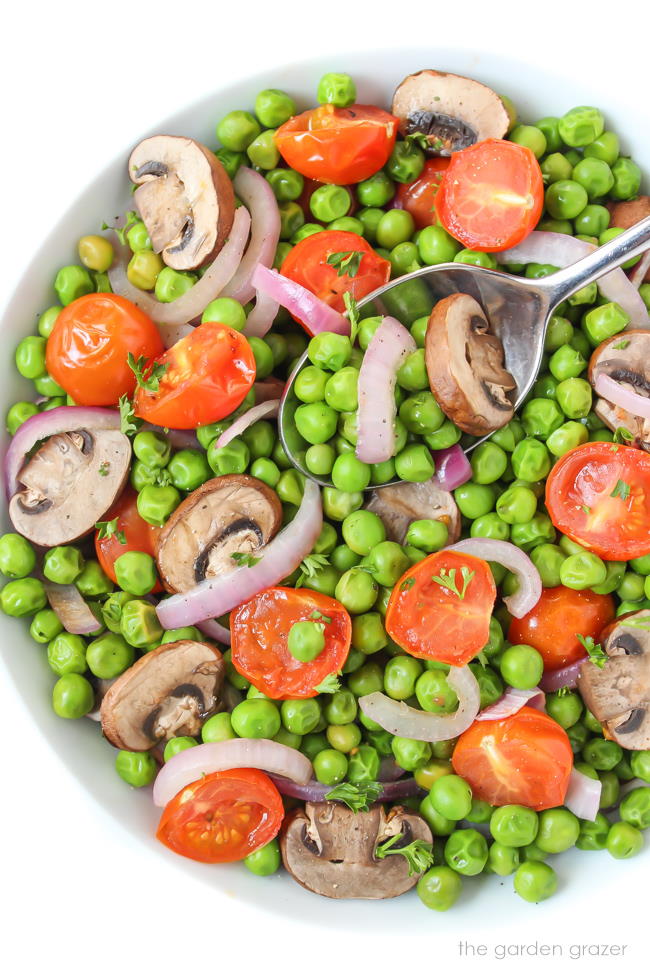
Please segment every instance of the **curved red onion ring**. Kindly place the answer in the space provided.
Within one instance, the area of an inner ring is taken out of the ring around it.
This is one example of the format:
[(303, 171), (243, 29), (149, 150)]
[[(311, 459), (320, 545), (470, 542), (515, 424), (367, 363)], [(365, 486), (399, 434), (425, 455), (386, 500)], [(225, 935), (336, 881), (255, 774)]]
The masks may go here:
[(293, 317), (301, 322), (312, 336), (325, 331), (346, 335), (350, 335), (350, 322), (341, 314), (332, 308), (301, 285), (275, 271), (259, 264), (253, 273), (252, 282), (257, 291), (265, 294), (287, 309)]
[[(184, 295), (168, 303), (157, 301), (151, 294), (132, 285), (127, 276), (126, 269), (131, 256), (130, 249), (118, 241), (114, 242), (115, 261), (107, 273), (114, 292), (130, 300), (147, 314), (159, 325), (180, 326), (200, 316), (208, 304), (220, 295), (239, 267), (250, 227), (250, 216), (245, 207), (239, 207), (236, 211), (230, 235), (224, 246), (199, 280)], [(161, 332), (164, 341), (164, 328)]]
[(253, 298), (256, 288), (252, 279), (257, 265), (271, 266), (275, 256), (281, 229), (280, 213), (274, 193), (268, 181), (258, 173), (248, 167), (240, 167), (234, 179), (234, 189), (251, 214), (251, 231), (250, 242), (235, 274), (228, 282), (222, 294), (245, 304)]
[[(304, 785), (300, 785), (272, 773), (271, 778), (281, 794), (304, 801), (317, 803), (327, 801), (326, 796), (335, 787), (324, 785), (316, 780), (312, 780)], [(391, 801), (421, 795), (423, 791), (412, 776), (392, 782), (384, 783), (381, 792), (378, 796), (376, 802)]]
[(221, 624), (216, 620), (209, 620), (200, 621), (196, 627), (205, 635), (216, 641), (230, 647), (231, 640), (230, 630)]
[(120, 416), (118, 411), (95, 407), (83, 407), (61, 406), (48, 411), (36, 414), (21, 424), (11, 441), (5, 457), (5, 484), (8, 497), (12, 497), (18, 489), (17, 477), (24, 463), (26, 456), (36, 443), (57, 434), (69, 432), (78, 429), (120, 429)]
[(598, 779), (594, 779), (573, 768), (570, 775), (568, 787), (564, 800), (564, 805), (575, 815), (582, 819), (594, 821), (599, 810), (602, 788), (602, 782)]
[(158, 433), (166, 437), (175, 449), (198, 448), (199, 444), (196, 434), (193, 430), (187, 430), (167, 428), (154, 424), (144, 423), (140, 429), (143, 431), (152, 431)]
[[(533, 231), (519, 245), (494, 255), (500, 263), (542, 263), (564, 268), (596, 250), (595, 245), (564, 234), (544, 231)], [(637, 290), (620, 267), (603, 275), (597, 281), (600, 292), (607, 300), (618, 303), (630, 317), (636, 327), (650, 326), (650, 317), (644, 303)]]
[(255, 400), (256, 404), (264, 402), (270, 399), (280, 399), (284, 391), (285, 385), (284, 381), (271, 376), (265, 380), (254, 383)]
[(448, 448), (432, 452), (435, 464), (434, 481), (444, 490), (451, 491), (467, 482), (472, 476), (472, 468), (466, 455), (460, 445), (456, 444)]
[(587, 654), (577, 661), (565, 667), (549, 671), (545, 671), (539, 683), (540, 689), (547, 693), (556, 691), (564, 687), (573, 687), (577, 686), (577, 680), (582, 665), (588, 658)]
[(516, 593), (508, 597), (504, 597), (504, 602), (510, 613), (517, 618), (523, 617), (536, 605), (542, 594), (542, 582), (539, 572), (528, 555), (512, 543), (493, 539), (477, 537), (462, 540), (448, 547), (447, 550), (458, 551), (490, 561), (498, 562), (518, 577), (519, 587)]
[(163, 807), (186, 786), (213, 772), (239, 768), (256, 768), (280, 775), (303, 785), (309, 781), (313, 772), (311, 760), (296, 749), (269, 739), (247, 739), (237, 738), (214, 743), (204, 743), (176, 754), (160, 769), (153, 785), (153, 800), (155, 805)]
[(387, 756), (381, 759), (380, 767), (378, 777), (378, 781), (382, 783), (394, 782), (403, 777), (406, 771), (399, 766), (393, 758)]
[(456, 737), (469, 728), (479, 712), (480, 704), (480, 692), (478, 683), (472, 671), (466, 666), (459, 668), (451, 665), (447, 679), (449, 685), (457, 694), (459, 703), (457, 711), (452, 714), (442, 716), (412, 708), (401, 701), (392, 700), (379, 691), (359, 697), (359, 706), (365, 715), (375, 721), (384, 729), (395, 735), (423, 741), (445, 741)]
[(416, 350), (417, 346), (409, 331), (394, 318), (385, 317), (373, 336), (365, 352), (360, 368), (358, 380), (358, 436), (355, 452), (358, 459), (369, 464), (386, 462), (393, 456), (395, 448), (395, 424), (396, 406), (394, 394), (397, 371), (408, 355)]
[(257, 291), (256, 296), (255, 304), (247, 318), (243, 333), (247, 337), (258, 337), (263, 338), (271, 328), (280, 306), (278, 302), (269, 295), (263, 292)]
[(517, 712), (525, 705), (538, 709), (543, 710), (545, 702), (545, 693), (538, 688), (530, 690), (518, 690), (509, 686), (500, 699), (480, 712), (476, 719), (477, 721), (500, 720), (509, 717)]
[(45, 591), (50, 605), (60, 620), (67, 632), (73, 634), (87, 634), (97, 631), (102, 625), (92, 611), (74, 584), (67, 585), (57, 584), (47, 580), (43, 580)]
[(615, 380), (604, 372), (598, 374), (593, 387), (598, 395), (635, 416), (650, 419), (650, 398), (642, 395)]
[(217, 439), (216, 447), (219, 448), (225, 446), (234, 438), (238, 436), (254, 423), (265, 417), (277, 417), (279, 408), (280, 400), (268, 400), (256, 405), (237, 418)]
[(260, 561), (253, 566), (241, 566), (227, 574), (208, 578), (187, 592), (177, 594), (160, 602), (157, 607), (157, 614), (164, 629), (173, 629), (221, 616), (264, 589), (277, 584), (297, 568), (304, 557), (310, 553), (322, 527), (322, 507), (319, 487), (315, 482), (307, 479), (301, 504), (293, 520), (270, 542), (260, 550)]

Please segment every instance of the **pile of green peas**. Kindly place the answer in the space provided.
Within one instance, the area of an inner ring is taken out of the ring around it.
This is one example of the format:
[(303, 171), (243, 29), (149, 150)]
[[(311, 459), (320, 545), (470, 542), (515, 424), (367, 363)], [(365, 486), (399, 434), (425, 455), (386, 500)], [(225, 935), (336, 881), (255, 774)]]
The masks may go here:
[[(448, 666), (407, 656), (385, 631), (384, 618), (392, 587), (408, 567), (448, 544), (447, 526), (425, 517), (412, 522), (402, 545), (388, 539), (382, 519), (362, 507), (365, 487), (392, 479), (423, 481), (435, 472), (433, 452), (461, 441), (461, 431), (445, 417), (428, 388), (423, 349), (431, 299), (416, 280), (398, 291), (391, 311), (409, 328), (417, 346), (396, 377), (396, 455), (383, 465), (362, 465), (355, 456), (358, 367), (380, 320), (372, 315), (361, 320), (357, 347), (344, 337), (325, 333), (310, 341), (282, 309), (265, 339), (251, 338), (258, 379), (287, 377), (307, 348), (310, 362), (296, 382), (298, 430), (307, 442), (303, 463), (314, 476), (331, 476), (334, 487), (322, 490), (324, 525), (312, 553), (323, 558), (306, 573), (297, 569), (283, 584), (303, 585), (338, 599), (352, 616), (352, 644), (337, 690), (308, 699), (270, 701), (235, 670), (226, 650), (226, 680), (242, 699), (232, 710), (206, 719), (199, 738), (175, 737), (165, 744), (163, 761), (196, 744), (237, 738), (270, 738), (301, 751), (313, 762), (314, 777), (325, 786), (376, 781), (383, 759), (392, 759), (418, 782), (423, 796), (403, 802), (421, 812), (434, 834), (434, 865), (421, 876), (416, 889), (425, 906), (442, 912), (457, 902), (464, 878), (486, 873), (513, 877), (514, 889), (524, 900), (539, 901), (554, 894), (558, 878), (546, 858), (574, 846), (624, 859), (639, 853), (650, 821), (650, 786), (637, 786), (620, 799), (621, 789), (635, 778), (650, 784), (650, 751), (626, 752), (607, 738), (576, 692), (548, 694), (546, 711), (567, 731), (579, 770), (602, 783), (601, 810), (593, 822), (580, 820), (563, 806), (538, 813), (515, 804), (494, 808), (473, 796), (469, 784), (451, 770), (454, 741), (428, 743), (391, 735), (360, 711), (358, 697), (377, 691), (432, 714), (451, 714), (459, 703), (447, 680)], [(471, 454), (472, 478), (454, 492), (465, 535), (509, 540), (530, 554), (545, 584), (614, 594), (619, 614), (650, 606), (650, 555), (624, 563), (606, 562), (556, 532), (544, 508), (544, 481), (557, 458), (582, 442), (613, 439), (592, 411), (592, 391), (585, 377), (591, 350), (630, 323), (620, 306), (603, 300), (592, 284), (558, 308), (549, 328), (541, 374), (519, 414)], [(0, 570), (8, 580), (0, 593), (0, 607), (8, 615), (29, 620), (29, 630), (55, 676), (51, 704), (61, 718), (78, 719), (94, 709), (96, 683), (119, 677), (142, 655), (174, 639), (205, 639), (195, 626), (163, 632), (149, 597), (156, 582), (155, 561), (144, 552), (125, 552), (115, 563), (117, 586), (104, 574), (88, 541), (53, 548), (39, 556), (25, 538), (11, 532), (0, 537)], [(241, 164), (251, 166), (267, 178), (281, 209), (281, 238), (273, 266), (277, 268), (298, 241), (326, 229), (352, 231), (364, 237), (390, 264), (393, 278), (426, 265), (451, 261), (495, 268), (493, 255), (465, 249), (438, 225), (416, 230), (410, 213), (391, 206), (397, 186), (420, 177), (426, 157), (416, 144), (399, 140), (385, 167), (355, 187), (321, 186), (302, 209), (303, 176), (283, 164), (273, 140), (274, 130), (298, 111), (292, 96), (275, 88), (259, 92), (252, 110), (231, 111), (217, 124), (218, 156), (232, 178)], [(508, 138), (531, 149), (539, 160), (546, 185), (545, 208), (539, 227), (603, 243), (622, 231), (611, 226), (606, 201), (632, 199), (639, 190), (640, 172), (596, 108), (582, 107), (531, 125), (514, 123)], [(260, 420), (222, 449), (215, 444), (221, 432), (256, 401), (253, 390), (231, 417), (196, 430), (198, 447), (175, 449), (165, 432), (141, 431), (132, 436), (131, 482), (143, 520), (162, 526), (185, 497), (213, 476), (249, 473), (277, 491), (288, 523), (302, 500), (304, 477), (289, 463), (272, 422)], [(106, 273), (114, 257), (109, 238), (91, 233), (78, 241), (79, 263), (60, 268), (52, 284), (57, 301), (40, 314), (35, 334), (23, 339), (16, 350), (17, 371), (34, 384), (34, 399), (17, 402), (8, 410), (6, 425), (11, 436), (32, 414), (73, 402), (45, 371), (46, 343), (61, 309), (83, 294), (111, 290)], [(533, 646), (510, 645), (504, 636), (509, 620), (502, 606), (491, 620), (489, 642), (470, 666), (479, 684), (482, 709), (499, 699), (507, 685), (527, 690), (538, 685), (544, 662)], [(153, 249), (143, 221), (130, 213), (123, 234), (132, 254), (126, 271), (131, 283), (171, 302), (191, 288), (199, 274), (168, 269)], [(49, 581), (75, 585), (97, 617), (97, 630), (86, 637), (67, 633), (48, 601), (36, 567)], [(119, 750), (115, 770), (132, 787), (152, 783), (159, 765), (151, 754)], [(324, 647), (323, 633), (317, 622), (301, 621), (289, 632), (289, 651), (298, 661), (314, 660)], [(350, 76), (330, 73), (319, 81), (318, 100), (343, 107), (356, 101), (356, 88)], [(251, 307), (219, 297), (203, 311), (202, 321), (218, 321), (242, 332)], [(243, 861), (253, 873), (266, 877), (281, 866), (275, 839)], [(493, 578), (504, 596), (516, 591), (516, 577), (492, 563)], [(532, 279), (553, 272), (551, 264), (508, 267)], [(650, 308), (650, 286), (640, 290)]]

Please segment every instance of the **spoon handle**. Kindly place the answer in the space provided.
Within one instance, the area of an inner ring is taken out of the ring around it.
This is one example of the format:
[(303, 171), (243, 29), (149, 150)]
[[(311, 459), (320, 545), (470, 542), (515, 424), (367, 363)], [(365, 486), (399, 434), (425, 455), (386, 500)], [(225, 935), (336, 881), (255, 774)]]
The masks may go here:
[(550, 275), (535, 282), (539, 289), (545, 292), (552, 308), (607, 272), (618, 267), (627, 260), (639, 255), (650, 246), (650, 217), (646, 217), (621, 234), (578, 261)]

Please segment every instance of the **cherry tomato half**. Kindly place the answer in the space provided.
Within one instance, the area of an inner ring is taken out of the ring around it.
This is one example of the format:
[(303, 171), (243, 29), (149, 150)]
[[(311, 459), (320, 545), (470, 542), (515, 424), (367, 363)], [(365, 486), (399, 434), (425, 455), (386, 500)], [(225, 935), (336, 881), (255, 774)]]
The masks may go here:
[(93, 293), (79, 297), (61, 310), (47, 343), (46, 362), (48, 373), (80, 406), (106, 406), (116, 404), (121, 395), (132, 396), (137, 379), (127, 362), (128, 353), (132, 353), (136, 360), (143, 355), (149, 359), (164, 353), (164, 345), (154, 322), (141, 310), (127, 299), (112, 293)]
[(488, 563), (481, 559), (455, 551), (442, 551), (429, 556), (407, 570), (395, 586), (389, 601), (385, 619), (385, 627), (391, 638), (410, 654), (416, 657), (435, 660), (462, 667), (488, 643), (490, 619), (496, 596), (496, 588)]
[[(131, 551), (143, 552), (155, 558), (155, 544), (161, 529), (146, 522), (139, 514), (137, 508), (137, 492), (129, 486), (123, 492), (104, 516), (103, 520), (109, 522), (117, 519), (114, 531), (107, 537), (99, 538), (99, 531), (95, 531), (95, 548), (98, 560), (103, 570), (113, 582), (117, 582), (114, 567), (115, 560), (124, 553)], [(162, 591), (162, 587), (158, 581), (153, 593)], [(124, 542), (120, 541), (123, 534)]]
[(161, 377), (156, 392), (138, 386), (134, 400), (135, 414), (153, 424), (180, 429), (190, 429), (219, 420), (227, 416), (239, 406), (252, 386), (255, 378), (255, 361), (252, 349), (245, 337), (233, 329), (219, 323), (207, 322), (200, 325), (156, 359), (156, 363), (165, 365), (167, 369)]
[(534, 228), (540, 218), (544, 202), (544, 186), (540, 166), (531, 150), (521, 145), (498, 139), (488, 139), (453, 154), (436, 197), (436, 207), (439, 218), (446, 231), (469, 248), (492, 252), (506, 250), (522, 241)]
[[(340, 670), (346, 661), (351, 641), (351, 619), (345, 608), (335, 599), (308, 589), (294, 589), (275, 587), (264, 590), (231, 612), (230, 620), (232, 663), (236, 670), (250, 681), (257, 689), (273, 699), (307, 698), (317, 696), (317, 687), (327, 676)], [(287, 644), (289, 630), (294, 623), (306, 620), (317, 620), (324, 623), (325, 649), (311, 662), (302, 662), (291, 656)]]
[(459, 738), (452, 756), (453, 770), (470, 784), (474, 797), (497, 806), (513, 803), (523, 805), (538, 811), (561, 805), (565, 797), (573, 764), (573, 755), (569, 739), (563, 728), (546, 714), (530, 707), (524, 707), (506, 719), (475, 722)]
[(554, 526), (574, 541), (607, 560), (622, 561), (639, 557), (650, 552), (650, 456), (642, 450), (619, 444), (595, 442), (582, 445), (569, 451), (558, 460), (547, 479), (546, 490), (546, 506)]
[(182, 789), (166, 806), (162, 814), (156, 835), (161, 842), (174, 852), (191, 859), (206, 863), (223, 863), (241, 860), (274, 838), (281, 827), (284, 809), (280, 793), (270, 778), (260, 770), (244, 768), (211, 773)]
[(413, 216), (417, 229), (438, 223), (435, 205), (435, 201), (443, 176), (449, 166), (451, 159), (443, 157), (435, 157), (427, 160), (420, 176), (411, 183), (398, 185), (394, 206), (407, 210)]
[(610, 595), (597, 594), (588, 589), (579, 591), (560, 586), (544, 589), (538, 602), (524, 617), (512, 620), (507, 639), (514, 644), (525, 644), (535, 647), (543, 657), (546, 670), (554, 670), (567, 666), (585, 656), (585, 650), (577, 635), (598, 639), (603, 628), (615, 617), (614, 601)]
[(341, 185), (360, 182), (377, 172), (387, 162), (396, 140), (398, 118), (375, 106), (356, 105), (340, 108), (327, 104), (295, 116), (278, 128), (275, 135), (275, 142), (282, 156), (291, 167), (305, 176), (321, 182)]

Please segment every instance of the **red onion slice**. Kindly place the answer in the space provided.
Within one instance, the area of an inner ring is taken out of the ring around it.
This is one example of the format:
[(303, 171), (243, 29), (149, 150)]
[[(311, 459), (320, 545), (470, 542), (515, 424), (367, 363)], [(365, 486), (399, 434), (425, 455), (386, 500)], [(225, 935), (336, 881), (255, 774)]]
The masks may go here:
[(553, 692), (565, 687), (573, 688), (577, 686), (577, 681), (582, 664), (589, 658), (586, 655), (575, 662), (565, 667), (549, 671), (545, 671), (539, 683), (540, 688), (547, 693)]
[(593, 387), (598, 395), (635, 416), (650, 419), (650, 398), (642, 395), (615, 380), (605, 373), (598, 373)]
[(194, 430), (188, 430), (166, 428), (155, 424), (144, 423), (140, 429), (143, 431), (149, 430), (160, 434), (166, 437), (175, 449), (198, 448), (199, 443)]
[[(564, 234), (533, 230), (521, 244), (495, 255), (500, 263), (536, 263), (549, 264), (563, 268), (577, 261), (596, 250), (595, 245)], [(597, 280), (600, 293), (608, 300), (618, 303), (629, 316), (636, 327), (649, 327), (650, 317), (644, 303), (637, 290), (620, 267), (605, 274)]]
[[(129, 248), (118, 241), (114, 241), (115, 260), (108, 274), (113, 291), (130, 300), (147, 314), (159, 325), (180, 326), (200, 316), (208, 304), (220, 295), (239, 267), (246, 243), (250, 226), (250, 216), (245, 207), (239, 207), (236, 211), (230, 235), (224, 246), (199, 280), (185, 294), (171, 302), (166, 303), (157, 301), (153, 295), (132, 285), (128, 279), (126, 271), (131, 252)], [(164, 340), (164, 330), (160, 330)]]
[(633, 269), (630, 276), (630, 280), (633, 286), (638, 289), (644, 283), (645, 277), (650, 268), (650, 250), (647, 250)]
[(543, 710), (545, 702), (544, 692), (537, 687), (531, 690), (518, 690), (509, 686), (500, 699), (480, 712), (476, 719), (477, 721), (498, 720), (509, 717), (516, 713), (525, 705), (538, 709)]
[(298, 567), (303, 558), (310, 553), (322, 527), (322, 507), (319, 487), (315, 482), (307, 479), (301, 504), (293, 520), (269, 543), (260, 550), (260, 561), (253, 566), (241, 566), (227, 574), (208, 578), (186, 593), (180, 593), (160, 602), (157, 607), (157, 614), (164, 629), (173, 629), (221, 616), (261, 591), (280, 582)]
[(256, 422), (265, 417), (277, 417), (279, 408), (280, 399), (268, 400), (253, 407), (239, 417), (218, 437), (216, 446), (219, 448), (225, 446), (234, 438), (238, 436)]
[(275, 256), (281, 230), (280, 213), (274, 193), (268, 181), (258, 173), (248, 167), (240, 167), (234, 179), (234, 187), (237, 194), (251, 213), (251, 237), (246, 251), (236, 272), (223, 291), (224, 296), (231, 297), (244, 304), (253, 298), (256, 288), (252, 280), (256, 265), (271, 266)]
[(157, 327), (163, 341), (165, 349), (169, 349), (179, 341), (194, 331), (194, 326), (188, 323), (176, 324), (167, 324), (159, 323)]
[(231, 635), (229, 629), (221, 624), (216, 620), (205, 620), (197, 623), (197, 628), (205, 635), (218, 642), (227, 646), (231, 645)]
[(262, 338), (267, 334), (271, 327), (280, 307), (279, 302), (264, 292), (257, 291), (255, 304), (247, 318), (245, 327), (242, 333), (247, 337), (258, 337)]
[(80, 429), (96, 430), (101, 429), (120, 429), (120, 416), (118, 411), (95, 407), (80, 407), (62, 406), (32, 416), (21, 425), (12, 439), (5, 457), (5, 481), (7, 494), (10, 499), (18, 489), (17, 477), (27, 455), (37, 442), (58, 434)]
[(447, 678), (448, 684), (457, 694), (459, 703), (457, 711), (452, 714), (441, 716), (413, 708), (400, 701), (392, 700), (379, 691), (359, 697), (359, 706), (366, 715), (392, 734), (423, 741), (445, 741), (456, 737), (469, 728), (479, 712), (480, 704), (480, 692), (478, 682), (468, 666), (460, 668), (451, 666)]
[(472, 468), (466, 455), (459, 445), (455, 443), (452, 447), (432, 452), (435, 464), (435, 470), (434, 481), (444, 490), (451, 491), (467, 482), (472, 476)]
[(94, 632), (100, 628), (102, 624), (93, 613), (75, 585), (61, 585), (44, 579), (44, 586), (48, 601), (68, 633), (75, 634), (86, 634)]
[(279, 775), (303, 785), (310, 781), (313, 771), (311, 762), (304, 754), (289, 746), (267, 739), (244, 739), (238, 738), (215, 743), (205, 743), (178, 753), (163, 765), (155, 780), (153, 788), (153, 801), (156, 806), (163, 807), (186, 786), (200, 779), (204, 775), (239, 768), (256, 768)]
[(347, 318), (332, 308), (301, 285), (275, 271), (259, 264), (253, 273), (252, 281), (255, 288), (287, 309), (293, 317), (300, 321), (312, 336), (325, 331), (346, 335), (350, 335), (350, 324)]
[(394, 426), (396, 407), (394, 394), (397, 371), (409, 354), (417, 349), (415, 341), (407, 329), (392, 317), (385, 317), (373, 336), (365, 352), (360, 368), (358, 382), (358, 437), (355, 452), (358, 459), (369, 464), (385, 462), (393, 456), (395, 445), (395, 433)]
[(567, 791), (563, 804), (575, 815), (582, 819), (594, 821), (599, 810), (602, 788), (601, 780), (589, 777), (574, 768), (571, 772)]
[(284, 391), (285, 385), (284, 381), (271, 376), (268, 379), (254, 383), (255, 400), (256, 404), (264, 402), (270, 399), (280, 399)]
[[(326, 801), (326, 796), (335, 787), (324, 785), (316, 780), (312, 780), (304, 785), (297, 784), (279, 776), (272, 774), (271, 778), (281, 794), (304, 801), (317, 803)], [(412, 776), (398, 781), (384, 783), (381, 793), (377, 797), (377, 802), (392, 801), (400, 799), (422, 795), (423, 791)]]
[(542, 581), (538, 571), (527, 554), (511, 543), (494, 539), (478, 537), (462, 540), (450, 546), (446, 550), (454, 550), (478, 557), (488, 561), (493, 561), (502, 565), (517, 576), (519, 584), (517, 592), (508, 597), (504, 597), (504, 603), (513, 617), (520, 618), (526, 615), (538, 602), (542, 593)]

